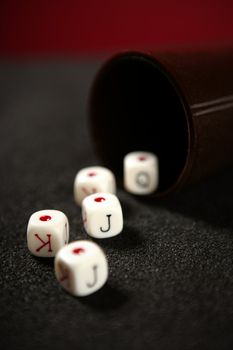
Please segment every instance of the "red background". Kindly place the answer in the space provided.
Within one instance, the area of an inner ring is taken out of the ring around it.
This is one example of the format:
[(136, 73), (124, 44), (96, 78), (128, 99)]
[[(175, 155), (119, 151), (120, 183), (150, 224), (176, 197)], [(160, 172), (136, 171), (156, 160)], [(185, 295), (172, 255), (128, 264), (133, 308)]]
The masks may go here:
[(233, 42), (233, 0), (217, 0), (157, 1), (145, 1), (127, 0), (122, 1), (108, 0), (78, 0), (74, 1), (68, 0), (43, 0), (13, 1), (1, 0), (0, 5), (0, 54), (9, 56), (36, 55), (91, 55), (123, 49), (133, 49), (147, 47), (154, 47), (161, 44), (169, 44), (223, 42)]

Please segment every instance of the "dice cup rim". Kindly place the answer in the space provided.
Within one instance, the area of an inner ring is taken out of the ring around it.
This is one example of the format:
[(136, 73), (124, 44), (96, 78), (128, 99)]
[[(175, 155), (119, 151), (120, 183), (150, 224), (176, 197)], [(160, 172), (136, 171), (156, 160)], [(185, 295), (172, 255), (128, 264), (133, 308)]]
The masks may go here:
[[(195, 131), (193, 123), (191, 110), (184, 93), (181, 87), (173, 75), (168, 70), (163, 63), (161, 63), (151, 52), (131, 51), (125, 51), (114, 55), (104, 63), (98, 72), (93, 82), (88, 101), (89, 115), (88, 122), (92, 140), (94, 144), (97, 154), (103, 162), (103, 165), (111, 167), (104, 156), (107, 144), (105, 144), (100, 147), (100, 135), (99, 128), (97, 127), (100, 117), (96, 111), (96, 101), (99, 97), (100, 83), (103, 78), (111, 69), (115, 64), (119, 63), (121, 59), (128, 60), (138, 60), (144, 64), (149, 65), (163, 76), (173, 89), (173, 91), (178, 99), (183, 111), (183, 115), (186, 125), (186, 133), (185, 137), (187, 138), (186, 153), (185, 159), (182, 166), (170, 185), (167, 188), (159, 189), (151, 195), (160, 197), (179, 189), (186, 183), (189, 173), (190, 173), (195, 155)], [(122, 186), (122, 174), (120, 180), (118, 177), (118, 183)], [(154, 152), (150, 149), (144, 149), (148, 151)], [(122, 160), (122, 168), (123, 166), (123, 158)]]

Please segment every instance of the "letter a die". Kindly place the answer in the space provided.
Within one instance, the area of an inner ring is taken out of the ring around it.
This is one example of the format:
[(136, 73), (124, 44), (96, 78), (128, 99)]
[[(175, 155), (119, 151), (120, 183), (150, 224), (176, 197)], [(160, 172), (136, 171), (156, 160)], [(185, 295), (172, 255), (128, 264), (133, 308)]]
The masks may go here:
[(104, 193), (97, 193), (87, 197), (83, 200), (82, 207), (82, 215), (84, 227), (87, 233), (91, 236), (97, 238), (105, 238), (112, 237), (118, 234), (122, 231), (123, 227), (123, 217), (121, 205), (118, 199), (114, 194)]
[(84, 198), (94, 193), (101, 192), (112, 193), (116, 193), (116, 183), (114, 174), (108, 169), (104, 167), (98, 166), (94, 166), (92, 167), (88, 167), (83, 169), (78, 172), (75, 178), (74, 185), (74, 196), (75, 202), (79, 205), (81, 205)]
[(85, 240), (79, 240), (71, 243), (61, 249), (57, 254), (55, 258), (55, 274), (57, 279), (64, 289), (65, 289), (70, 293), (76, 296), (85, 296), (93, 293), (102, 287), (105, 283), (108, 277), (108, 265), (106, 257), (101, 248), (95, 243)]
[(69, 239), (69, 225), (68, 220), (66, 216), (63, 212), (56, 210), (42, 210), (36, 212), (32, 214), (29, 220), (27, 230), (27, 240), (28, 248), (33, 255), (41, 257), (54, 257), (60, 248), (67, 244)]
[(157, 189), (158, 185), (159, 177), (158, 160), (156, 156), (152, 153), (148, 152), (131, 152), (124, 157), (124, 186), (127, 191), (134, 194), (142, 195), (151, 194)]

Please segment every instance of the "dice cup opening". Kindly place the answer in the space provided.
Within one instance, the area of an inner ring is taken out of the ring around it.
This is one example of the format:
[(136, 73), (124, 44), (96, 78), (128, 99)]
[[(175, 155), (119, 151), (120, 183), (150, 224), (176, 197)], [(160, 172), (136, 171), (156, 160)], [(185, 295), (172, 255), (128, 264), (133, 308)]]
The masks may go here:
[(123, 173), (123, 157), (129, 152), (138, 150), (154, 152), (158, 156), (159, 162), (159, 187), (155, 195), (162, 195), (173, 189), (178, 188), (183, 179), (183, 175), (190, 155), (191, 131), (191, 121), (189, 108), (177, 84), (169, 73), (158, 61), (149, 55), (135, 52), (117, 55), (106, 63), (99, 72), (94, 82), (90, 98), (90, 129), (97, 153), (105, 166), (109, 167), (122, 181)]

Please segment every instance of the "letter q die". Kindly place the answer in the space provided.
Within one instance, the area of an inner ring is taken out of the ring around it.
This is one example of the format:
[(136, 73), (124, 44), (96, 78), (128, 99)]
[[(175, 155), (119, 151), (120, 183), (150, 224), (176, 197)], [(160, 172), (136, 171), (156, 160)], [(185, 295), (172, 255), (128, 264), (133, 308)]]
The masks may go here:
[(62, 248), (57, 254), (55, 258), (55, 274), (58, 281), (64, 289), (73, 295), (78, 296), (85, 296), (93, 293), (102, 287), (108, 279), (108, 265), (106, 257), (102, 249), (95, 243), (85, 240), (79, 240), (71, 243)]
[(159, 181), (159, 170), (158, 159), (156, 155), (152, 153), (148, 152), (132, 152), (127, 154), (124, 158), (124, 185), (125, 189), (131, 193), (141, 195), (151, 194), (157, 189)]
[(27, 228), (27, 240), (28, 248), (33, 255), (41, 257), (54, 257), (60, 248), (67, 244), (69, 240), (69, 225), (68, 220), (66, 216), (63, 212), (56, 210), (42, 210), (36, 212), (32, 214), (29, 220)]

